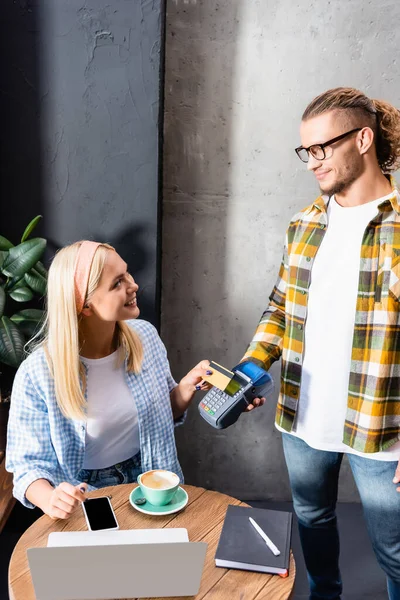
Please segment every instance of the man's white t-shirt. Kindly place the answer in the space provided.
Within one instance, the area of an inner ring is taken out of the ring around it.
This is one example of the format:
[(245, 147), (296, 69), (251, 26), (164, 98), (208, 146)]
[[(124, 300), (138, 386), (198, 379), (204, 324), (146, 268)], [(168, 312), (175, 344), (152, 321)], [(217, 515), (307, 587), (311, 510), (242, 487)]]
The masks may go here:
[[(302, 439), (310, 446), (321, 450), (350, 453), (378, 460), (400, 460), (400, 441), (387, 450), (375, 453), (359, 453), (342, 442), (346, 413), (360, 266), (360, 259), (362, 239), (367, 225), (378, 213), (378, 205), (392, 194), (356, 207), (341, 207), (332, 196), (327, 204), (328, 227), (314, 260), (309, 288), (301, 385), (301, 389), (295, 422), (291, 433)], [(277, 426), (280, 431), (284, 431), (281, 427)]]
[(88, 366), (87, 387), (87, 422), (84, 463), (82, 468), (89, 469), (99, 469), (112, 466), (134, 456), (140, 449), (138, 418), (136, 403), (127, 383), (125, 365), (118, 366), (118, 350), (111, 355), (98, 359), (80, 358)]

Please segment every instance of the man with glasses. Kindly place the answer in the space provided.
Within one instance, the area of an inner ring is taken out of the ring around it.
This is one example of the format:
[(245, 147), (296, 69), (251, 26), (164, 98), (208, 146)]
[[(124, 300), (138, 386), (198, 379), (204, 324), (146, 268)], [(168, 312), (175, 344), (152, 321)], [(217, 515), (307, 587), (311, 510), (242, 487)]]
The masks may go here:
[(342, 586), (339, 568), (339, 539), (335, 514), (339, 472), (343, 455), (347, 454), (362, 503), (369, 533), (378, 562), (387, 575), (389, 600), (400, 600), (400, 489), (400, 404), (400, 195), (394, 180), (389, 174), (400, 166), (400, 113), (395, 107), (385, 102), (370, 99), (356, 89), (337, 88), (320, 95), (311, 102), (303, 114), (300, 130), (302, 145), (295, 150), (317, 181), (322, 193), (312, 204), (294, 216), (287, 231), (284, 253), (278, 279), (252, 341), (243, 360), (250, 360), (267, 369), (276, 360), (282, 358), (281, 390), (276, 411), (276, 426), (282, 433), (284, 450), (310, 586), (310, 600), (337, 600), (341, 598)]

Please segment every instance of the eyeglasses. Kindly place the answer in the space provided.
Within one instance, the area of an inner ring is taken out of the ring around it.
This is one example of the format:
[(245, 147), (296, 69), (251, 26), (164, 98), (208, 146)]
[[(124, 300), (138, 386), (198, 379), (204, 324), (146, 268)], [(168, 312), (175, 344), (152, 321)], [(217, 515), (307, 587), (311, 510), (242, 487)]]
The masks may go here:
[(328, 157), (325, 148), (326, 148), (352, 134), (352, 133), (360, 131), (363, 128), (355, 128), (328, 141), (324, 143), (320, 144), (315, 144), (307, 148), (301, 146), (295, 149), (295, 152), (302, 162), (307, 163), (309, 159), (310, 154), (316, 159), (320, 161), (331, 157), (333, 153), (333, 148)]

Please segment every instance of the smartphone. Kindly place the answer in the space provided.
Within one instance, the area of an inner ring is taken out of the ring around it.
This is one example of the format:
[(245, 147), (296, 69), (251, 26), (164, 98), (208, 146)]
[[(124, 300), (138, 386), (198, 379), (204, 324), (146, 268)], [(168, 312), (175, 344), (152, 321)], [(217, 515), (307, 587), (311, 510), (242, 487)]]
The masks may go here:
[(86, 499), (82, 504), (82, 507), (85, 517), (88, 529), (91, 531), (108, 530), (120, 529), (108, 495), (103, 497), (93, 498)]

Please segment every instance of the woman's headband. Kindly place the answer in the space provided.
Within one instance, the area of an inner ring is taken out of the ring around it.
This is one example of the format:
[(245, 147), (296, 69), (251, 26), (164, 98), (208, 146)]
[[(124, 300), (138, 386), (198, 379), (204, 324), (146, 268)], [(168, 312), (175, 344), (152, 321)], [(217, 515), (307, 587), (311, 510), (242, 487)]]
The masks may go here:
[(74, 280), (75, 290), (76, 306), (78, 315), (82, 312), (86, 296), (90, 272), (94, 256), (97, 249), (102, 244), (97, 242), (87, 241), (83, 241), (79, 248), (75, 265)]

